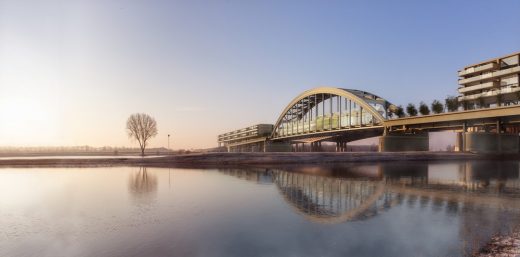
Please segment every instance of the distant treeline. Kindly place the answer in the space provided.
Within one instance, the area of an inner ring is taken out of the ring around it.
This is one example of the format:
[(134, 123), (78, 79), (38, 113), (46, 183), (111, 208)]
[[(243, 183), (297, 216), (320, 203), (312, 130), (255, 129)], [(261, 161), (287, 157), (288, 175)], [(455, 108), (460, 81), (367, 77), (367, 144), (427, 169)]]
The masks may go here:
[[(116, 147), (106, 146), (102, 147), (82, 146), (46, 146), (44, 147), (0, 147), (0, 154), (4, 155), (11, 154), (29, 154), (27, 155), (36, 154), (38, 155), (47, 154), (80, 155), (129, 155), (140, 154), (140, 148), (122, 147)], [(146, 149), (146, 154), (168, 154), (180, 152), (184, 152), (187, 150), (181, 150), (173, 151), (163, 147), (159, 148), (152, 148)]]

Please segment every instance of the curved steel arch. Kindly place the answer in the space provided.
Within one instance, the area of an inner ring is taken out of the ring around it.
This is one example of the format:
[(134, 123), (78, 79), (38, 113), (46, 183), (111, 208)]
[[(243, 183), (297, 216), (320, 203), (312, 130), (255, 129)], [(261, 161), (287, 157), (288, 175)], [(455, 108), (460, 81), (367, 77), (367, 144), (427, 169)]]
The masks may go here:
[(374, 117), (382, 123), (386, 120), (376, 109), (367, 102), (368, 97), (376, 98), (370, 100), (375, 101), (378, 99), (383, 102), (390, 107), (391, 104), (383, 98), (365, 91), (351, 89), (347, 89), (331, 87), (318, 87), (305, 91), (293, 99), (284, 109), (278, 118), (275, 124), (271, 137), (274, 137), (282, 121), (285, 116), (297, 103), (310, 96), (320, 94), (327, 94), (344, 97), (353, 101), (362, 107), (370, 113)]

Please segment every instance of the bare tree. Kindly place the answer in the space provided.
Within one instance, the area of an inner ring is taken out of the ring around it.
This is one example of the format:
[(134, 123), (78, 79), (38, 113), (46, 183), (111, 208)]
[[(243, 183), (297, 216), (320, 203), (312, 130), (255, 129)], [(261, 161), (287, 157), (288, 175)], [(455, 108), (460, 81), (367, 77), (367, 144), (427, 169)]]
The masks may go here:
[(154, 118), (146, 114), (142, 113), (136, 113), (131, 115), (128, 119), (126, 124), (128, 136), (132, 139), (134, 139), (138, 141), (141, 151), (141, 155), (144, 156), (144, 152), (147, 145), (147, 141), (151, 138), (157, 135), (158, 131), (157, 130), (157, 126), (156, 122)]

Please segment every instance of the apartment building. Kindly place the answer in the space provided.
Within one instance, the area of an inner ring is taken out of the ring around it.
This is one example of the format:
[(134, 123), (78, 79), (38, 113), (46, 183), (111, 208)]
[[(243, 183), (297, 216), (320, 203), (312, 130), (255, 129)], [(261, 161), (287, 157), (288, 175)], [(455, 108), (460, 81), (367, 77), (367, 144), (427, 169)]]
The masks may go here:
[(485, 61), (480, 63), (467, 66), (458, 72), (459, 79), (458, 100), (465, 110), (471, 109), (492, 107), (505, 106), (515, 104), (519, 104), (520, 98), (520, 88), (519, 84), (520, 68), (520, 52)]

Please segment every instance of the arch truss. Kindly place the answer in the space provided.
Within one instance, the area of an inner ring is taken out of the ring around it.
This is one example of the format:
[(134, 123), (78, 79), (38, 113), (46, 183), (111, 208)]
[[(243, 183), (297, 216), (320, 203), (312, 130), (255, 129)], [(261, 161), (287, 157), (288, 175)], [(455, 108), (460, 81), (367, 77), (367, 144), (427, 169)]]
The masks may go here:
[(290, 137), (300, 135), (318, 133), (337, 130), (345, 130), (363, 127), (377, 126), (381, 126), (388, 117), (388, 110), (391, 104), (383, 98), (367, 92), (358, 90), (327, 87), (321, 87), (306, 91), (298, 96), (287, 106), (279, 117), (274, 127), (272, 138)]

